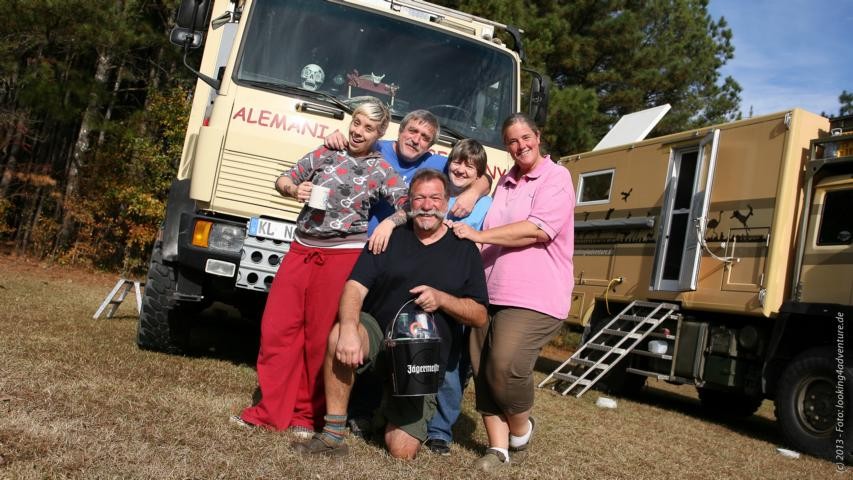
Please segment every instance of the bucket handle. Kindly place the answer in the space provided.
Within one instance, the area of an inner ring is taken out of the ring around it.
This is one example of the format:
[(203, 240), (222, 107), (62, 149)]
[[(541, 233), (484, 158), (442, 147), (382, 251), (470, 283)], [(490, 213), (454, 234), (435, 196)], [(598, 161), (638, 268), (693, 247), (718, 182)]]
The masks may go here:
[(412, 298), (401, 305), (401, 306), (396, 313), (393, 320), (389, 324), (386, 328), (385, 336), (386, 334), (386, 339), (390, 341), (392, 338), (392, 334), (394, 326), (398, 319), (400, 314), (403, 309), (407, 305), (415, 300), (415, 298)]

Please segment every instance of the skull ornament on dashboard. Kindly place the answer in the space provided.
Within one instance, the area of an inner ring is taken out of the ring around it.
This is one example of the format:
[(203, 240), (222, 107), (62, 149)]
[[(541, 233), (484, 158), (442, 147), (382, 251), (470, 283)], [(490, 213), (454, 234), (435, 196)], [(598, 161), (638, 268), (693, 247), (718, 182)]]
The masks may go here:
[(315, 91), (323, 84), (325, 76), (321, 67), (315, 64), (307, 64), (302, 70), (301, 76), (302, 82), (302, 87), (308, 90)]

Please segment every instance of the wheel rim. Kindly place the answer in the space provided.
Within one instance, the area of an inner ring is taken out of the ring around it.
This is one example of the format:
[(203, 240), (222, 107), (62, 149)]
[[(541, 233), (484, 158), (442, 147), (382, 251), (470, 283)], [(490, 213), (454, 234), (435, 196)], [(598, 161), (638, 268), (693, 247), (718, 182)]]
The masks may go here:
[(826, 436), (832, 431), (834, 420), (833, 395), (834, 391), (831, 379), (824, 377), (811, 377), (801, 382), (797, 391), (797, 412), (799, 421), (806, 430), (813, 434), (820, 436)]

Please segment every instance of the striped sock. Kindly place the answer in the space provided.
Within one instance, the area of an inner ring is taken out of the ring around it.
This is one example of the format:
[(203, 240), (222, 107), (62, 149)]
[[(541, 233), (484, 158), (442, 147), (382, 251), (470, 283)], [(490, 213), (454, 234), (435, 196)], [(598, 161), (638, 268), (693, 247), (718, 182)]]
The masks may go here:
[(322, 434), (328, 443), (336, 445), (343, 442), (346, 428), (346, 423), (347, 415), (327, 415), (324, 416), (325, 425)]

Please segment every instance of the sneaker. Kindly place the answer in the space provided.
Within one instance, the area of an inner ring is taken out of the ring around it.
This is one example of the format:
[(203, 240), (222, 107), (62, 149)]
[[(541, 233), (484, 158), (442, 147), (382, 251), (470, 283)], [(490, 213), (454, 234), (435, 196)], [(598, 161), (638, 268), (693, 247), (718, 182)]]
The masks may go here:
[(345, 442), (335, 444), (327, 440), (323, 434), (317, 433), (309, 440), (303, 442), (295, 443), (293, 446), (296, 452), (304, 456), (315, 455), (323, 455), (335, 457), (344, 456), (348, 454), (348, 448)]
[(501, 452), (494, 449), (491, 448), (487, 449), (485, 454), (474, 462), (474, 467), (479, 470), (486, 472), (493, 472), (508, 467), (510, 464), (507, 457)]
[(293, 425), (286, 430), (298, 438), (304, 439), (306, 440), (311, 438), (315, 434), (314, 430), (308, 427), (300, 425)]
[(534, 417), (530, 416), (529, 418), (531, 427), (530, 428), (530, 436), (524, 445), (517, 447), (509, 446), (508, 448), (511, 462), (515, 464), (521, 464), (527, 457), (529, 448), (532, 442), (535, 431), (535, 427), (536, 423)]
[(238, 415), (234, 415), (229, 417), (229, 421), (234, 424), (241, 428), (248, 429), (252, 429), (257, 427), (257, 426), (244, 420)]
[(432, 453), (437, 454), (443, 456), (450, 456), (450, 447), (448, 442), (444, 440), (436, 438), (431, 438), (426, 441), (425, 445)]

